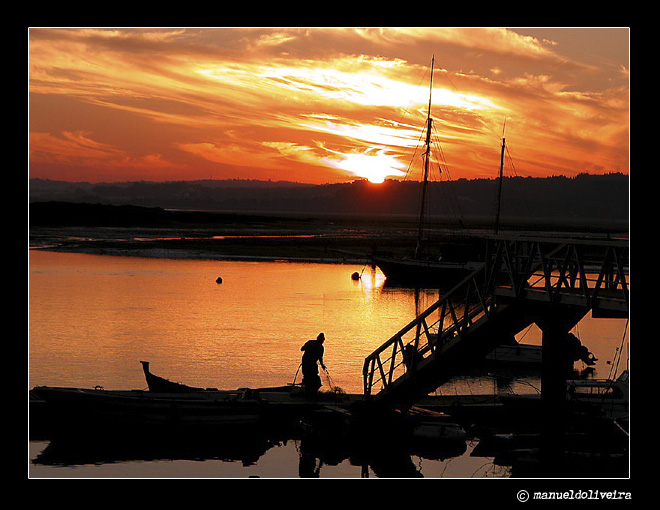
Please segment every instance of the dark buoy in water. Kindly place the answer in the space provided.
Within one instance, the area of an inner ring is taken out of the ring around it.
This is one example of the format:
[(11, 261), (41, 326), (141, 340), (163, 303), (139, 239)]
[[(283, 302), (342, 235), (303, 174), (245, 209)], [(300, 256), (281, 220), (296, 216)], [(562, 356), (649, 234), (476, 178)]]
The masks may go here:
[(221, 277), (219, 277), (216, 279), (216, 283), (219, 284), (223, 282), (221, 281), (223, 281)]
[(359, 280), (360, 278), (360, 274), (358, 272), (354, 272), (353, 274), (352, 272), (351, 279), (354, 280)]

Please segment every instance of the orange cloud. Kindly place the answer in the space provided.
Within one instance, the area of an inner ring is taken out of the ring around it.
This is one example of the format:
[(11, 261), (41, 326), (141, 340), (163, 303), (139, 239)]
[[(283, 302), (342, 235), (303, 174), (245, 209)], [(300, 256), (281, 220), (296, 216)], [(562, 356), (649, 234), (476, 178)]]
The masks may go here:
[[(45, 133), (30, 133), (30, 160), (33, 165), (45, 164), (60, 171), (63, 165), (70, 168), (66, 172), (73, 172), (76, 168), (88, 169), (93, 168), (100, 180), (140, 180), (142, 176), (154, 175), (160, 179), (163, 174), (171, 174), (185, 169), (178, 165), (165, 160), (160, 154), (147, 154), (137, 157), (127, 154), (116, 148), (90, 139), (85, 133), (72, 133), (64, 132), (60, 137)], [(57, 175), (43, 175), (44, 178), (58, 179)]]
[[(512, 153), (521, 159), (516, 168), (521, 175), (574, 174), (584, 171), (628, 171), (628, 89), (627, 62), (577, 59), (558, 28), (554, 38), (527, 35), (524, 29), (476, 28), (363, 28), (295, 29), (278, 28), (200, 29), (30, 29), (29, 61), (31, 104), (30, 172), (35, 175), (68, 162), (80, 169), (79, 181), (99, 179), (99, 169), (124, 164), (146, 179), (201, 179), (220, 170), (245, 178), (301, 176), (310, 183), (352, 179), (356, 175), (402, 177), (417, 146), (426, 115), (430, 56), (436, 55), (432, 109), (436, 133), (454, 177), (494, 176), (503, 121)], [(585, 30), (584, 38), (598, 33)]]

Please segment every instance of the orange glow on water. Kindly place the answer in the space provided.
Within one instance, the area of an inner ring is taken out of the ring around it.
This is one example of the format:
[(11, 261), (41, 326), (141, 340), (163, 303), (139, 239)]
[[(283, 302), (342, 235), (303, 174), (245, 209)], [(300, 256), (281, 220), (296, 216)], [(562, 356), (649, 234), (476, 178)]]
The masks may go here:
[[(145, 385), (138, 360), (151, 360), (153, 372), (191, 385), (229, 389), (287, 384), (293, 381), (300, 359), (300, 346), (323, 330), (326, 336), (327, 364), (336, 383), (346, 390), (361, 392), (362, 361), (367, 354), (381, 343), (381, 338), (399, 329), (400, 317), (414, 314), (414, 303), (405, 295), (383, 293), (384, 276), (366, 268), (360, 282), (351, 281), (350, 274), (357, 269), (347, 265), (199, 261), (65, 254), (30, 251), (30, 384), (91, 387), (102, 385), (108, 389), (142, 389)], [(219, 273), (224, 278), (221, 285), (214, 283)]]
[[(195, 386), (229, 389), (282, 385), (293, 382), (300, 361), (300, 346), (323, 330), (327, 339), (325, 362), (336, 384), (347, 392), (361, 393), (363, 359), (439, 298), (438, 291), (386, 287), (383, 273), (368, 266), (363, 268), (347, 265), (267, 262), (232, 262), (115, 257), (30, 251), (29, 292), (29, 384), (78, 387), (103, 386), (107, 389), (143, 389), (146, 385), (139, 360), (151, 361), (153, 373)], [(585, 320), (579, 324), (582, 341), (600, 360), (596, 368), (606, 377), (626, 324), (625, 319)], [(518, 340), (539, 345), (540, 334), (525, 331)], [(362, 275), (357, 282), (349, 277), (355, 270)], [(214, 282), (219, 274), (224, 278), (221, 286)], [(468, 393), (475, 388), (463, 388), (459, 391)]]

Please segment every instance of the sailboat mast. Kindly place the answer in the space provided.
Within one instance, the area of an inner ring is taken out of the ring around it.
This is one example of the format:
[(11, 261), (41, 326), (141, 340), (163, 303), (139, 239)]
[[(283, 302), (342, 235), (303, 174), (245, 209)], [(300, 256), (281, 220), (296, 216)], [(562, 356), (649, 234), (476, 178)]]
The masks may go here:
[(429, 172), (429, 165), (431, 145), (430, 146), (432, 125), (431, 110), (433, 83), (434, 55), (433, 55), (431, 64), (430, 85), (427, 122), (426, 145), (424, 164), (424, 173), (422, 185), (422, 191), (420, 211), (416, 252), (417, 257), (420, 253), (423, 231), (423, 226), (426, 203), (427, 188)]
[(494, 233), (498, 235), (499, 227), (499, 223), (501, 204), (501, 198), (503, 175), (503, 169), (505, 149), (505, 139), (503, 136), (502, 141), (501, 156), (499, 178), (498, 187), (497, 202), (497, 206), (495, 224)]

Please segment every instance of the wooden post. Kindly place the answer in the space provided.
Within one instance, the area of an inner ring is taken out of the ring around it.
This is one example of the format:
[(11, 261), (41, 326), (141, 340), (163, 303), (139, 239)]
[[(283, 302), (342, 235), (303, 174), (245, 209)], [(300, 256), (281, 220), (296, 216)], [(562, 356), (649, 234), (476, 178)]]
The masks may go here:
[(542, 331), (541, 407), (541, 460), (543, 467), (543, 476), (562, 476), (562, 468), (565, 464), (565, 437), (568, 415), (566, 401), (566, 392), (567, 380), (572, 370), (573, 362), (567, 339), (568, 333), (581, 319), (588, 311), (564, 310), (553, 306), (543, 312), (542, 318), (536, 322)]

